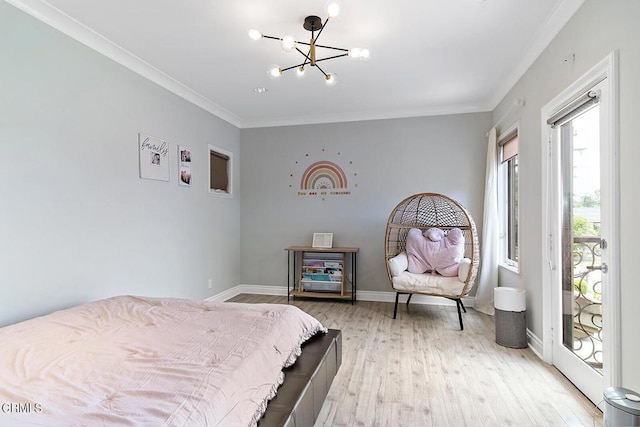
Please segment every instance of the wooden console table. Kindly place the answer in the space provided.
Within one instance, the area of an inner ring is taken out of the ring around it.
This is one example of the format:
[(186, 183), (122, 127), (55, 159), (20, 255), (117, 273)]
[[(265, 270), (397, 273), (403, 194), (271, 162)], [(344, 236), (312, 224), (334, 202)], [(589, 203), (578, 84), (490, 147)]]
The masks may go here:
[[(287, 266), (288, 298), (298, 296), (318, 298), (350, 299), (352, 304), (356, 301), (357, 282), (356, 278), (357, 268), (357, 253), (359, 248), (351, 247), (317, 248), (306, 246), (291, 246), (284, 249), (287, 253)], [(351, 259), (347, 264), (347, 257)]]

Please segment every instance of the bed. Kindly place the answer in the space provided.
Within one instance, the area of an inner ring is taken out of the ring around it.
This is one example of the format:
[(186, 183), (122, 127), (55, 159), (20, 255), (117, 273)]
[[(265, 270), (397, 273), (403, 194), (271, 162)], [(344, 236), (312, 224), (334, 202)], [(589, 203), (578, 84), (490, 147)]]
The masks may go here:
[(82, 305), (16, 324), (0, 328), (0, 425), (65, 425), (243, 426), (312, 425), (340, 363), (341, 336), (339, 331), (328, 330), (316, 319), (294, 306), (274, 304), (220, 303), (179, 299), (119, 296)]

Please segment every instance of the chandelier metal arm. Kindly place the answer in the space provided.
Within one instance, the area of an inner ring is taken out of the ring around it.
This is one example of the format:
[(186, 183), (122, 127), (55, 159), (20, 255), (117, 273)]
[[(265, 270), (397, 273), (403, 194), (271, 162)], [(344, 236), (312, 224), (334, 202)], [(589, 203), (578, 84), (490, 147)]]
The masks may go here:
[[(349, 49), (337, 47), (332, 46), (315, 44), (315, 46), (319, 48), (323, 48), (347, 52), (349, 51)], [(262, 35), (263, 38), (281, 41), (284, 39), (280, 37), (271, 36), (267, 35)], [(311, 46), (311, 43), (296, 40), (295, 43), (300, 45)], [(317, 40), (317, 37), (314, 39)]]
[(284, 39), (282, 38), (277, 37), (266, 35), (264, 35), (263, 33), (262, 37), (267, 39), (271, 39), (281, 41)]
[[(331, 46), (325, 45), (315, 44), (316, 47), (330, 49), (343, 51), (348, 53), (349, 49)], [(263, 34), (262, 37), (266, 39), (270, 39), (280, 41), (284, 40), (283, 39), (282, 37), (277, 37)], [(309, 46), (312, 44), (308, 42), (298, 41), (296, 39), (295, 43), (298, 44), (302, 45)], [(316, 38), (313, 40), (317, 40), (317, 36)]]
[[(309, 63), (307, 60), (309, 59), (307, 54), (305, 54), (301, 51), (298, 49), (299, 52), (304, 56), (305, 56), (305, 62), (296, 65), (281, 69), (281, 73), (292, 69), (303, 67)], [(316, 59), (316, 63), (321, 61), (324, 61), (341, 57), (346, 56), (348, 55), (346, 54), (340, 54), (342, 55), (337, 55), (330, 57), (318, 59)], [(325, 76), (326, 78), (327, 74), (327, 73), (323, 71), (321, 67), (320, 67), (316, 64), (315, 67), (319, 69)]]
[(305, 65), (306, 65), (306, 61), (305, 63), (299, 64), (285, 68), (283, 68), (282, 67), (281, 72), (284, 72), (293, 69), (301, 67)]
[[(344, 53), (342, 54), (336, 55), (329, 57), (318, 59), (316, 59), (316, 62), (329, 60), (346, 56), (348, 56), (348, 53)], [(305, 63), (299, 65), (303, 66), (310, 62), (310, 54), (308, 53), (306, 54), (298, 48), (295, 49), (298, 51), (304, 58), (305, 56)], [(343, 51), (348, 52), (348, 50), (344, 49), (337, 49)]]
[(306, 54), (298, 48), (296, 46), (296, 49), (299, 53), (305, 57), (305, 62), (299, 66), (305, 67), (304, 66), (311, 61), (310, 54), (311, 56), (311, 51), (308, 51), (310, 52)]
[(315, 35), (315, 38), (312, 31), (312, 39), (315, 41), (313, 42), (317, 41), (321, 34), (324, 29), (329, 21), (329, 20), (331, 18), (327, 17), (324, 23), (320, 29), (316, 37)]
[(322, 73), (327, 79), (328, 75), (321, 67), (316, 64), (315, 66), (318, 70), (322, 72)]
[[(316, 47), (330, 49), (342, 51), (347, 52), (350, 50), (348, 49), (342, 48), (324, 45), (315, 44)], [(311, 46), (311, 44), (306, 42), (296, 41), (297, 44), (305, 45), (307, 46)], [(282, 39), (278, 39), (276, 40), (280, 40)]]
[(348, 49), (342, 48), (329, 46), (323, 45), (317, 45), (316, 43), (316, 47), (323, 48), (331, 49), (333, 50), (337, 50), (345, 52), (347, 52), (350, 50)]
[(345, 54), (335, 55), (330, 57), (318, 59), (316, 59), (316, 62), (324, 61), (337, 58), (343, 57), (348, 55), (346, 52)]

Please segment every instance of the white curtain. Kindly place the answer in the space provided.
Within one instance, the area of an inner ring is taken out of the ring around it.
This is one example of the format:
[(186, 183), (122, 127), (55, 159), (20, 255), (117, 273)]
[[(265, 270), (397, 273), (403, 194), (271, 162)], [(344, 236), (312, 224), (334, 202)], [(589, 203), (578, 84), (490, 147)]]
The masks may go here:
[(499, 227), (498, 216), (497, 183), (498, 162), (497, 155), (497, 139), (495, 126), (489, 131), (487, 157), (484, 203), (482, 238), (480, 253), (481, 264), (474, 307), (477, 310), (490, 315), (494, 315), (493, 298), (494, 288), (498, 286)]

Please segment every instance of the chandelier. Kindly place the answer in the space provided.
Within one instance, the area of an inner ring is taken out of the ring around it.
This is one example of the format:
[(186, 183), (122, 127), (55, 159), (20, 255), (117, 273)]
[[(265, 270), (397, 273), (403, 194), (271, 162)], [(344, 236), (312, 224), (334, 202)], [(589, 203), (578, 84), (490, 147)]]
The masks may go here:
[[(318, 44), (317, 42), (330, 19), (337, 17), (339, 13), (339, 4), (334, 2), (328, 5), (327, 11), (328, 15), (323, 24), (321, 17), (313, 15), (306, 17), (303, 24), (304, 29), (311, 32), (311, 38), (309, 43), (295, 40), (292, 36), (277, 37), (266, 35), (255, 29), (249, 30), (249, 37), (254, 40), (259, 40), (263, 38), (280, 41), (282, 49), (288, 52), (298, 51), (304, 58), (303, 62), (299, 64), (284, 68), (274, 65), (269, 68), (268, 72), (270, 76), (276, 78), (282, 75), (285, 71), (296, 69), (296, 74), (300, 77), (304, 76), (306, 71), (306, 66), (315, 67), (323, 74), (328, 85), (333, 85), (337, 82), (335, 73), (327, 73), (317, 63), (343, 57), (347, 57), (362, 59), (368, 59), (370, 56), (369, 49), (357, 48), (348, 49)], [(332, 50), (334, 55), (321, 58), (317, 57), (316, 48)]]

